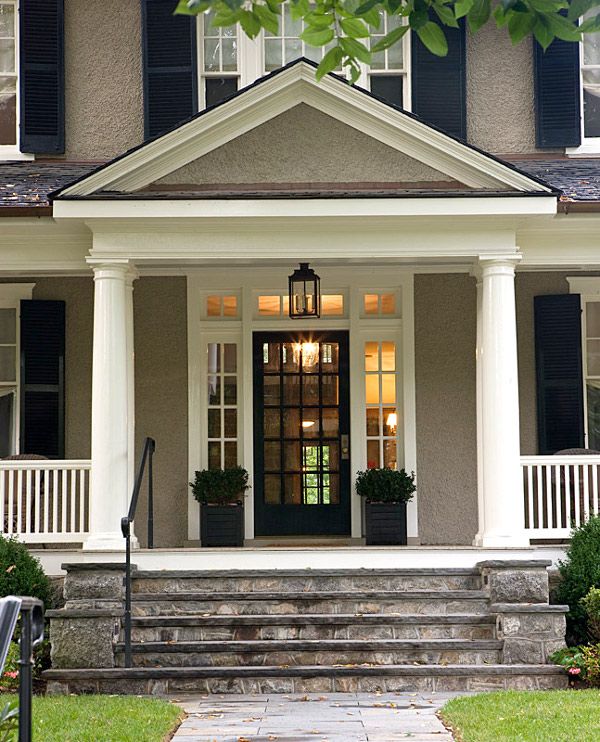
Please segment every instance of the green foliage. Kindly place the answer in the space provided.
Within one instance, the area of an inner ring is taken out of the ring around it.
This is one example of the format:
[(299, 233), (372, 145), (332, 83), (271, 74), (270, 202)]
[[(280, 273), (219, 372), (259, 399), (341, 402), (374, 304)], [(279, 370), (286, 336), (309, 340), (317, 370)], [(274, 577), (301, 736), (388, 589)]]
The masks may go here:
[(18, 709), (18, 705), (16, 701), (5, 703), (0, 712), (0, 742), (8, 742), (15, 739), (15, 735), (18, 729), (18, 717), (19, 713)]
[(248, 479), (248, 472), (243, 468), (239, 466), (233, 468), (196, 471), (195, 476), (195, 481), (189, 484), (195, 498), (199, 503), (227, 504), (242, 501), (245, 491), (249, 488)]
[(575, 647), (568, 647), (560, 650), (551, 655), (550, 660), (556, 664), (562, 666), (568, 673), (571, 679), (575, 679), (579, 681), (587, 683), (590, 687), (600, 687), (600, 644), (594, 643)]
[[(312, 46), (325, 48), (326, 53), (318, 68), (317, 77), (343, 67), (352, 83), (360, 76), (360, 63), (370, 64), (372, 53), (381, 51), (399, 42), (409, 28), (413, 30), (425, 46), (435, 55), (444, 56), (449, 52), (444, 28), (455, 28), (461, 18), (465, 18), (470, 31), (474, 33), (490, 22), (506, 29), (513, 45), (532, 35), (545, 50), (555, 38), (571, 41), (580, 41), (582, 33), (600, 31), (600, 13), (577, 26), (578, 17), (596, 7), (600, 7), (600, 0), (502, 0), (498, 4), (493, 0), (236, 0), (235, 0), (173, 0), (176, 13), (192, 15), (211, 11), (214, 26), (231, 26), (238, 23), (250, 38), (255, 38), (263, 29), (272, 33), (278, 33), (283, 2), (289, 2), (293, 19), (304, 22), (303, 40)], [(401, 31), (394, 22), (387, 35), (373, 43), (372, 35), (380, 29), (383, 14), (405, 24)]]
[(20, 648), (17, 641), (11, 642), (0, 681), (0, 690), (5, 691), (13, 691), (19, 688), (19, 681), (18, 677), (19, 669)]
[(570, 607), (567, 616), (567, 642), (574, 645), (585, 643), (590, 637), (587, 624), (587, 617), (585, 608), (581, 601), (587, 594), (592, 587), (600, 587), (600, 517), (593, 517), (584, 524), (573, 530), (569, 547), (567, 551), (565, 560), (559, 562), (560, 582), (555, 591), (553, 597), (555, 603), (566, 604)]
[(600, 589), (592, 586), (585, 597), (581, 599), (581, 604), (585, 611), (587, 618), (587, 627), (590, 634), (596, 641), (600, 641)]
[(414, 477), (414, 473), (409, 475), (404, 469), (399, 471), (386, 468), (372, 468), (357, 473), (356, 484), (357, 494), (371, 502), (407, 502), (412, 498), (416, 488)]
[(0, 535), (0, 598), (9, 595), (35, 597), (43, 601), (45, 610), (52, 607), (52, 596), (50, 580), (45, 574), (38, 560), (30, 553), (25, 545), (14, 539), (6, 539)]

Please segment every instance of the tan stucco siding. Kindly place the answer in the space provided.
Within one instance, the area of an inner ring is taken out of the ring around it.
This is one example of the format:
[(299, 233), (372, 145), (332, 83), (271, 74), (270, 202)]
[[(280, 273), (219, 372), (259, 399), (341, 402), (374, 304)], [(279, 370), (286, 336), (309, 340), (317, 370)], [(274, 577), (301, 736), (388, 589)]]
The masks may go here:
[(158, 184), (269, 183), (311, 183), (452, 181), (448, 176), (413, 159), (337, 120), (305, 104), (300, 104), (159, 180)]
[(65, 0), (66, 158), (70, 160), (104, 160), (117, 155), (143, 141), (142, 65), (141, 36), (141, 2), (134, 0)]
[[(185, 277), (144, 277), (134, 283), (134, 307), (136, 410), (136, 460), (141, 454), (141, 446), (146, 435), (155, 438), (157, 444), (154, 471), (154, 491), (155, 545), (160, 546), (182, 546), (187, 537), (188, 457), (187, 318), (187, 294)], [(146, 498), (141, 497), (137, 531), (142, 543), (146, 543)]]
[(475, 361), (476, 321), (476, 289), (474, 280), (465, 274), (415, 275), (416, 410), (417, 414), (417, 454), (419, 529), (422, 544), (470, 544), (477, 530), (476, 415)]

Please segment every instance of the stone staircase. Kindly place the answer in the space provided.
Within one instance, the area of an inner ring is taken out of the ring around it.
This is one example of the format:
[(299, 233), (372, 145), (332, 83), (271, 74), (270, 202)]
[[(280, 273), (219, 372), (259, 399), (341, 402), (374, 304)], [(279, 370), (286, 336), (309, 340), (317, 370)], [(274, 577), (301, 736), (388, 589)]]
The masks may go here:
[(276, 692), (485, 690), (503, 688), (565, 688), (567, 679), (560, 668), (546, 664), (547, 656), (564, 642), (564, 607), (548, 605), (547, 562), (488, 562), (474, 569), (324, 570), (211, 572), (136, 572), (133, 580), (132, 623), (133, 668), (125, 668), (122, 623), (122, 565), (68, 565), (65, 609), (50, 612), (54, 669), (46, 672), (49, 692), (210, 693), (272, 693)]

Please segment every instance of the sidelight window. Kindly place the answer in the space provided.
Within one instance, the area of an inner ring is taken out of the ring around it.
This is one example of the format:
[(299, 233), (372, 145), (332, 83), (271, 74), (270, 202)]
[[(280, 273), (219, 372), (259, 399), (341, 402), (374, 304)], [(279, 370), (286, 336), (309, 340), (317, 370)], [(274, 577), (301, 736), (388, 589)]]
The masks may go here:
[(365, 415), (367, 450), (367, 468), (385, 467), (393, 469), (398, 468), (398, 440), (399, 418), (396, 392), (397, 378), (396, 343), (388, 341), (371, 341), (364, 344), (365, 395), (366, 403)]
[(207, 355), (207, 423), (208, 439), (207, 446), (208, 468), (213, 469), (235, 467), (238, 463), (238, 382), (237, 343), (208, 343), (206, 351)]

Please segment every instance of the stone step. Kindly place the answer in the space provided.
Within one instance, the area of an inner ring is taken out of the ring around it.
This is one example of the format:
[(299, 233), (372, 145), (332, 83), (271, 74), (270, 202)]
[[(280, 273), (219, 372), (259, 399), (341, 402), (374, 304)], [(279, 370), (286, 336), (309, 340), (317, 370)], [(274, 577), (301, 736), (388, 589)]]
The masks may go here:
[[(311, 666), (362, 665), (449, 664), (498, 664), (503, 643), (495, 640), (471, 641), (449, 640), (329, 640), (289, 641), (181, 642), (177, 643), (161, 642), (135, 643), (132, 647), (134, 665), (142, 667), (237, 666)], [(117, 644), (117, 664), (123, 666), (124, 644)]]
[(191, 615), (181, 616), (133, 617), (132, 622), (132, 638), (134, 642), (169, 641), (287, 640), (338, 639), (442, 639), (482, 640), (495, 638), (495, 619), (487, 615), (449, 615), (329, 614), (312, 614), (285, 615), (201, 616)]
[(509, 689), (537, 689), (566, 688), (568, 684), (567, 674), (560, 667), (549, 665), (496, 665), (483, 666), (465, 665), (398, 665), (358, 667), (313, 666), (277, 667), (219, 667), (128, 668), (66, 670), (56, 669), (44, 671), (43, 676), (48, 683), (47, 690), (48, 694), (91, 693), (157, 695), (177, 694), (185, 692), (226, 694), (341, 692), (416, 692), (477, 691)]
[(135, 571), (132, 586), (133, 591), (142, 593), (203, 592), (213, 594), (217, 592), (242, 592), (319, 591), (334, 590), (348, 592), (370, 590), (390, 591), (401, 590), (460, 590), (481, 588), (481, 576), (478, 570), (457, 568), (453, 569), (422, 569), (370, 570), (366, 569), (348, 570), (278, 570), (265, 575), (265, 571), (217, 571), (208, 573), (195, 571)]
[(388, 591), (359, 591), (348, 593), (339, 591), (293, 592), (218, 593), (208, 596), (203, 593), (176, 592), (172, 593), (138, 593), (133, 596), (132, 613), (137, 616), (178, 615), (183, 614), (216, 614), (243, 615), (254, 614), (331, 613), (378, 614), (398, 613), (423, 614), (485, 614), (488, 609), (486, 593), (479, 590), (425, 591), (400, 592)]

